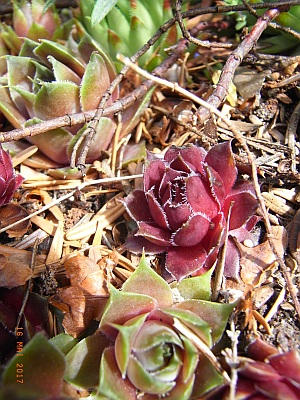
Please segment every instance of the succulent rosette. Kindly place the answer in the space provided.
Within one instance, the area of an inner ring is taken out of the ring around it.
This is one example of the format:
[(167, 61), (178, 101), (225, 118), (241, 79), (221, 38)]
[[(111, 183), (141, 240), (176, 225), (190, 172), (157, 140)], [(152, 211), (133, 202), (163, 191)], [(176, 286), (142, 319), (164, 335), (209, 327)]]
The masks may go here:
[[(291, 400), (296, 400), (300, 398), (300, 354), (295, 350), (291, 350), (287, 352), (281, 352), (275, 347), (259, 339), (257, 339), (249, 345), (247, 351), (247, 358), (242, 358), (238, 370), (238, 379), (235, 392), (235, 398), (243, 400), (251, 399), (268, 400), (274, 399)], [(215, 400), (223, 400), (228, 399), (229, 389), (227, 388), (218, 392), (208, 399)]]
[[(206, 300), (193, 299), (187, 298), (179, 303), (174, 303), (172, 291), (169, 285), (147, 265), (143, 258), (136, 272), (124, 283), (121, 292), (112, 287), (110, 297), (101, 319), (99, 328), (114, 344), (106, 348), (102, 354), (100, 370), (99, 392), (110, 399), (134, 399), (139, 394), (139, 398), (148, 399), (158, 399), (162, 397), (169, 399), (188, 399), (193, 398), (218, 385), (224, 380), (222, 375), (217, 372), (209, 360), (199, 349), (199, 342), (203, 345), (211, 355), (210, 347), (220, 339), (234, 305), (213, 303)], [(185, 284), (185, 295), (188, 284), (188, 280)], [(188, 278), (192, 280), (198, 278)], [(176, 289), (181, 290), (180, 286)]]
[[(152, 155), (148, 154), (144, 176), (144, 190), (135, 190), (125, 199), (124, 203), (129, 214), (136, 221), (138, 228), (126, 241), (126, 248), (135, 253), (141, 253), (143, 249), (150, 254), (166, 253), (166, 268), (178, 281), (192, 274), (200, 274), (211, 268), (217, 257), (220, 247), (224, 242), (227, 234), (243, 237), (253, 226), (252, 217), (257, 207), (257, 201), (252, 183), (245, 181), (237, 182), (237, 172), (230, 142), (224, 142), (213, 147), (207, 152), (202, 148), (192, 145), (188, 145), (184, 147), (171, 147), (165, 154), (163, 159), (156, 158)], [(238, 252), (232, 242), (228, 246), (228, 258), (234, 264), (234, 268), (228, 264), (225, 273), (229, 276), (236, 276)]]
[(13, 167), (11, 158), (8, 152), (3, 150), (2, 146), (0, 146), (0, 206), (9, 203), (13, 196), (15, 192), (24, 180), (21, 175), (16, 175)]
[[(81, 35), (75, 28), (64, 45), (43, 38), (38, 42), (26, 39), (18, 56), (6, 55), (7, 73), (0, 82), (0, 111), (15, 128), (20, 128), (65, 115), (96, 109), (102, 96), (116, 75), (112, 62), (97, 44), (87, 35)], [(56, 162), (63, 165), (68, 164), (75, 144), (87, 126), (80, 126), (66, 128), (55, 128), (39, 135), (28, 138), (31, 143), (36, 144), (43, 153)], [(99, 157), (102, 151), (108, 148), (116, 128), (113, 118), (104, 117), (100, 120), (94, 136), (94, 141), (88, 153), (87, 162), (92, 162)], [(112, 101), (118, 97), (118, 88), (112, 95)]]
[[(85, 29), (110, 55), (114, 61), (118, 64), (116, 57), (117, 53), (130, 57), (143, 47), (155, 32), (167, 21), (173, 17), (171, 1), (167, 0), (154, 0), (150, 2), (146, 0), (118, 0), (103, 19), (98, 22), (99, 7), (97, 8), (93, 0), (80, 0), (79, 2), (81, 13), (79, 17)], [(139, 58), (139, 64), (151, 70), (160, 63), (164, 59), (166, 54), (165, 49), (175, 44), (179, 36), (175, 25), (150, 47), (146, 54)]]

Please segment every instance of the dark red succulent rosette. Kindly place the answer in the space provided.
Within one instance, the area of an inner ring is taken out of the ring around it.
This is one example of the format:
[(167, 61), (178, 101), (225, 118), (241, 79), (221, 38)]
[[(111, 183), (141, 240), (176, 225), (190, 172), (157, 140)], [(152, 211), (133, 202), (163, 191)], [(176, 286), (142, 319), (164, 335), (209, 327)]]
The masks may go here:
[[(220, 247), (224, 242), (227, 233), (234, 230), (237, 236), (240, 230), (247, 231), (245, 224), (253, 215), (257, 207), (257, 202), (253, 186), (250, 182), (237, 182), (237, 170), (229, 141), (215, 146), (208, 153), (202, 148), (193, 145), (189, 145), (182, 147), (172, 147), (167, 150), (163, 159), (154, 159), (152, 155), (148, 155), (144, 176), (144, 190), (136, 190), (124, 200), (125, 207), (132, 218), (136, 221), (138, 228), (126, 241), (126, 248), (135, 253), (141, 253), (143, 249), (148, 254), (166, 253), (166, 268), (176, 280), (180, 280), (190, 275), (198, 275), (211, 268), (215, 261)], [(237, 258), (238, 254), (235, 246), (230, 246), (231, 259)], [(228, 270), (228, 275), (233, 275), (237, 272)], [(227, 223), (230, 208), (230, 217)]]
[(13, 167), (11, 158), (8, 152), (4, 151), (0, 145), (0, 206), (9, 203), (18, 187), (20, 186), (24, 179), (20, 175), (16, 175)]

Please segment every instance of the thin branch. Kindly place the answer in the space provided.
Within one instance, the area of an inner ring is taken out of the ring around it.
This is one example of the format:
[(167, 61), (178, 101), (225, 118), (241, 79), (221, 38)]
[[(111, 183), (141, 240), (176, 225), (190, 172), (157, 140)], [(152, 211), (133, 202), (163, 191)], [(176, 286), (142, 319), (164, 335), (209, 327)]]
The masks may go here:
[[(272, 9), (265, 12), (263, 16), (259, 18), (248, 35), (244, 39), (240, 45), (230, 54), (224, 66), (218, 83), (212, 94), (207, 100), (207, 102), (217, 108), (219, 107), (226, 97), (229, 91), (229, 87), (232, 82), (234, 74), (237, 68), (241, 63), (245, 57), (253, 47), (272, 19), (276, 18), (282, 11), (278, 9)], [(202, 123), (210, 116), (208, 108), (201, 107), (197, 112), (197, 116)]]

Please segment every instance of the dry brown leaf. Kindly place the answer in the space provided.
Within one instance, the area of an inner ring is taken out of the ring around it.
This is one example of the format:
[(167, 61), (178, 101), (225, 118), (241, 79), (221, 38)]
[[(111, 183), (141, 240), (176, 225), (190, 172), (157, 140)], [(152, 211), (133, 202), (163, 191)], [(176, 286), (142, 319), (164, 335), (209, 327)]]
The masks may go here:
[[(267, 279), (267, 272), (274, 268), (277, 264), (275, 256), (271, 249), (269, 242), (267, 240), (255, 247), (247, 247), (235, 240), (235, 242), (239, 250), (241, 256), (240, 263), (241, 268), (240, 275), (244, 283), (251, 286), (256, 287), (262, 284)], [(287, 244), (287, 233), (284, 227), (280, 226), (273, 226), (272, 228), (276, 249), (279, 255), (283, 257)]]
[[(31, 261), (31, 252), (27, 252), (27, 251), (8, 248), (5, 252), (7, 246), (0, 246), (0, 287), (13, 288), (25, 284), (27, 280), (31, 278), (33, 273), (29, 266)], [(11, 250), (15, 250), (12, 253)]]
[(71, 286), (67, 288), (63, 288), (59, 290), (58, 295), (51, 299), (51, 303), (64, 312), (64, 316), (63, 325), (67, 333), (77, 337), (88, 328), (93, 320), (98, 320), (109, 295), (108, 286), (110, 279), (107, 275), (106, 269), (101, 267), (92, 259), (81, 254), (71, 257), (66, 260), (65, 265), (66, 273), (70, 280)]
[[(12, 203), (8, 203), (10, 204), (5, 205), (0, 208), (0, 228), (4, 228), (28, 216), (28, 212), (21, 206), (18, 204)], [(6, 231), (10, 238), (21, 237), (27, 232), (31, 225), (30, 220), (26, 220), (18, 224), (11, 228)]]

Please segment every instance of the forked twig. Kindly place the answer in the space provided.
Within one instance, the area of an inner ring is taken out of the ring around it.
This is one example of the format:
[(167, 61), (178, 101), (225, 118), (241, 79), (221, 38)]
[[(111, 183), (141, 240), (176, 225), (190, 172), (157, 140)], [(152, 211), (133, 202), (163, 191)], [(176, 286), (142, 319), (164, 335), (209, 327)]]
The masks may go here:
[[(234, 74), (237, 68), (255, 44), (272, 19), (276, 18), (283, 10), (277, 9), (270, 9), (265, 12), (262, 17), (259, 18), (249, 33), (240, 44), (229, 56), (224, 66), (218, 83), (215, 89), (211, 95), (207, 100), (207, 102), (217, 108), (219, 107), (226, 97), (229, 91), (229, 87), (232, 82)], [(201, 122), (205, 121), (209, 116), (209, 110), (204, 107), (200, 107), (197, 111), (197, 116)]]

